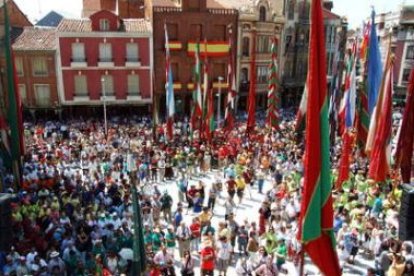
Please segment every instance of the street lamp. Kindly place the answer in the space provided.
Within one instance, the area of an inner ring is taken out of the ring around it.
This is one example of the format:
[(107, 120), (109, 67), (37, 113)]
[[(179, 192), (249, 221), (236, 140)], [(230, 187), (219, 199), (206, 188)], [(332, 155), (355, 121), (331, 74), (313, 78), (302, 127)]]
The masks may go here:
[(217, 127), (219, 130), (220, 126), (221, 108), (221, 85), (224, 78), (220, 76), (218, 78), (218, 82), (219, 88), (218, 86), (218, 91), (217, 98), (218, 96), (217, 107)]
[(104, 126), (105, 138), (107, 138), (107, 120), (106, 103), (106, 96), (105, 85), (105, 81), (104, 77), (101, 78), (102, 88), (102, 95), (103, 103), (104, 121)]

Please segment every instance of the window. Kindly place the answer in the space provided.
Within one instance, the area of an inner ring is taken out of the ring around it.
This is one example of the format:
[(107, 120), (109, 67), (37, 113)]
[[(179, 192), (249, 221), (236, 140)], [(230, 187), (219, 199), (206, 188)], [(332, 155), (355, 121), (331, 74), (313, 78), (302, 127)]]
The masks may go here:
[(19, 57), (14, 59), (15, 64), (16, 72), (18, 76), (24, 76), (24, 73), (23, 62), (22, 58)]
[(87, 84), (87, 80), (85, 75), (77, 75), (74, 77), (75, 89), (75, 96), (87, 96), (88, 94)]
[(263, 6), (261, 6), (259, 12), (259, 21), (264, 22), (266, 21), (266, 8)]
[(197, 40), (195, 41), (199, 41), (203, 38), (202, 29), (202, 25), (200, 24), (192, 24), (190, 30), (190, 36), (191, 38)]
[(99, 24), (101, 32), (102, 31), (108, 31), (109, 29), (109, 20), (107, 19), (100, 19)]
[(257, 69), (257, 82), (260, 83), (266, 83), (268, 78), (268, 70), (267, 66), (258, 66)]
[(114, 91), (113, 78), (111, 75), (103, 75), (102, 78), (104, 82), (105, 87), (104, 88), (105, 90), (103, 91), (102, 89), (102, 97), (104, 93), (107, 96), (112, 96), (114, 95)]
[(135, 74), (132, 74), (128, 75), (128, 95), (136, 96), (140, 95), (139, 80), (139, 76)]
[(249, 37), (243, 37), (242, 46), (242, 55), (246, 57), (248, 57), (250, 53), (250, 41)]
[(167, 23), (168, 36), (169, 40), (177, 40), (178, 38), (178, 24), (173, 24), (169, 23), (168, 25)]
[(19, 91), (20, 99), (23, 104), (26, 104), (27, 98), (26, 86), (23, 84), (19, 84), (18, 87)]
[(406, 54), (406, 59), (412, 59), (410, 60), (414, 59), (414, 45), (410, 45), (407, 47)]
[(295, 2), (297, 0), (290, 0), (288, 6), (289, 4), (288, 9), (288, 20), (293, 20), (294, 18)]
[(47, 63), (46, 58), (41, 57), (37, 57), (32, 59), (33, 67), (33, 75), (36, 76), (46, 76), (48, 73), (47, 67)]
[(99, 46), (99, 58), (101, 62), (111, 62), (112, 60), (112, 49), (111, 44), (107, 43), (100, 43)]
[(50, 104), (50, 89), (49, 85), (45, 84), (35, 84), (34, 87), (36, 100), (36, 104), (39, 106), (46, 106)]
[(85, 60), (85, 53), (84, 44), (82, 43), (72, 43), (72, 61), (75, 62), (84, 62)]
[(405, 83), (409, 82), (410, 75), (411, 69), (407, 68), (406, 67), (403, 71), (402, 78), (402, 82)]
[(127, 61), (137, 62), (139, 61), (138, 44), (136, 43), (129, 43), (128, 42), (126, 51), (127, 57), (126, 56)]
[(257, 39), (256, 52), (261, 53), (266, 53), (270, 51), (269, 41), (269, 37), (267, 36), (258, 36)]
[(243, 83), (248, 83), (248, 69), (246, 68), (242, 68), (240, 78), (240, 82)]

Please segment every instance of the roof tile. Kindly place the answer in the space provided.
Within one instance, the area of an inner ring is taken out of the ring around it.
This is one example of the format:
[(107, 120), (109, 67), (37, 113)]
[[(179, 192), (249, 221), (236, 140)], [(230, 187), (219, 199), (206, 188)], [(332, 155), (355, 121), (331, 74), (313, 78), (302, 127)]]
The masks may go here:
[(55, 28), (43, 28), (29, 27), (25, 27), (22, 34), (17, 38), (12, 46), (14, 50), (56, 50), (56, 32)]

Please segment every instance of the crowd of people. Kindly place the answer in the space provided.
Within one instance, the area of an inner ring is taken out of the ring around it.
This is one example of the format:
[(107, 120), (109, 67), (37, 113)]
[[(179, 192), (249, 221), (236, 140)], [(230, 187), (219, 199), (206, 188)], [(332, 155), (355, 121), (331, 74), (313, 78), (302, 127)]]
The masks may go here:
[[(211, 143), (203, 142), (196, 130), (192, 134), (187, 120), (176, 122), (173, 141), (166, 141), (164, 128), (158, 127), (154, 133), (150, 120), (143, 118), (114, 118), (109, 122), (107, 136), (101, 120), (77, 120), (25, 123), (25, 137), (26, 151), (23, 167), (23, 182), (21, 187), (14, 187), (12, 175), (3, 176), (3, 191), (16, 195), (11, 205), (13, 237), (10, 249), (0, 253), (0, 272), (4, 275), (128, 275), (131, 271), (134, 237), (131, 186), (136, 184), (142, 215), (143, 235), (146, 254), (146, 275), (229, 275), (229, 266), (233, 267), (233, 275), (268, 275), (289, 274), (288, 262), (297, 268), (301, 262), (301, 243), (296, 239), (301, 200), (301, 185), (303, 181), (303, 143), (296, 133), (292, 113), (285, 111), (278, 132), (259, 127), (249, 138), (245, 134), (245, 126), (241, 123), (229, 133), (217, 131)], [(401, 193), (399, 175), (393, 175), (387, 183), (376, 183), (367, 178), (367, 161), (355, 152), (350, 179), (333, 192), (335, 209), (334, 230), (336, 237), (338, 254), (342, 267), (354, 264), (358, 254), (373, 264), (365, 273), (369, 275), (414, 275), (412, 242), (398, 240), (398, 216)], [(259, 201), (253, 211), (257, 216), (241, 219), (240, 211), (247, 198)], [(339, 139), (332, 151), (332, 183), (335, 183), (341, 146)]]

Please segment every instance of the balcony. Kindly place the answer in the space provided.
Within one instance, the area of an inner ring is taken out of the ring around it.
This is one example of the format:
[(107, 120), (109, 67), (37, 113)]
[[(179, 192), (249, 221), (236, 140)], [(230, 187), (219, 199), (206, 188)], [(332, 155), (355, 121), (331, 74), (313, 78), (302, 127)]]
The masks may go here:
[(132, 67), (140, 67), (141, 65), (141, 59), (139, 58), (126, 58), (125, 61), (125, 67), (131, 68)]
[(112, 58), (99, 58), (98, 63), (98, 67), (106, 68), (110, 68), (114, 67), (114, 63)]
[(73, 102), (86, 102), (90, 100), (90, 99), (87, 92), (85, 93), (76, 95), (76, 93), (73, 98)]
[(102, 96), (101, 94), (100, 99), (102, 101), (115, 101), (116, 99), (115, 95), (113, 94), (109, 94), (111, 95)]
[(127, 100), (130, 101), (137, 101), (142, 100), (142, 98), (140, 92), (128, 92), (127, 95)]
[(84, 58), (71, 58), (71, 67), (74, 68), (83, 68), (87, 67), (87, 60)]

